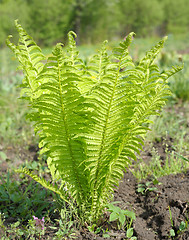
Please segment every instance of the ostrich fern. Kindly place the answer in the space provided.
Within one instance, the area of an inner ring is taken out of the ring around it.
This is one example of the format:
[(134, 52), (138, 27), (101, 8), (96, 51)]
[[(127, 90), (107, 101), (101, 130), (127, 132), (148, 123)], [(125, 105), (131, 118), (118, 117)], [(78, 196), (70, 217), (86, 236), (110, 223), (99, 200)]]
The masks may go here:
[(166, 97), (171, 94), (166, 81), (169, 77), (182, 69), (182, 67), (174, 67), (169, 71), (162, 73), (154, 62), (166, 39), (164, 38), (148, 52), (136, 66), (127, 50), (132, 41), (134, 33), (130, 33), (124, 41), (120, 42), (119, 46), (113, 49), (112, 53), (108, 55), (106, 48), (107, 40), (103, 43), (99, 53), (92, 57), (87, 67), (79, 57), (74, 39), (77, 35), (73, 32), (68, 32), (68, 46), (64, 49), (62, 44), (57, 44), (52, 53), (52, 57), (46, 58), (34, 41), (15, 20), (16, 27), (20, 38), (17, 46), (10, 41), (11, 35), (7, 40), (7, 44), (16, 55), (25, 75), (22, 85), (21, 96), (29, 101), (32, 111), (29, 115), (30, 119), (35, 122), (35, 131), (40, 137), (39, 147), (42, 153), (46, 153), (48, 157), (48, 165), (53, 179), (62, 181), (61, 187), (54, 186), (25, 169), (17, 170), (27, 174), (47, 188), (59, 194), (68, 203), (70, 198), (75, 202), (80, 210), (88, 213), (86, 221), (94, 222), (98, 220), (112, 196), (113, 192), (131, 161), (136, 159), (136, 155), (142, 148), (144, 136), (148, 130), (148, 116), (157, 115), (166, 101)]

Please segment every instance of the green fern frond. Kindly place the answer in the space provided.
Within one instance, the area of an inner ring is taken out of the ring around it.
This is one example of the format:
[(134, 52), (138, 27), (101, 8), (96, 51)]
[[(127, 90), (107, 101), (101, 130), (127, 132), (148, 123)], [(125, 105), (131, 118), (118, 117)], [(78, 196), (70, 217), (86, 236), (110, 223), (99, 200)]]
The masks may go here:
[[(114, 157), (114, 150), (120, 143), (120, 135), (122, 131), (124, 131), (125, 126), (129, 120), (126, 116), (132, 116), (132, 105), (130, 101), (131, 91), (129, 91), (129, 84), (122, 77), (121, 68), (127, 69), (129, 66), (133, 66), (132, 59), (128, 55), (128, 47), (132, 39), (133, 33), (131, 33), (125, 41), (120, 44), (118, 48), (114, 49), (114, 54), (110, 57), (117, 61), (109, 64), (101, 77), (101, 80), (96, 87), (94, 91), (89, 95), (90, 101), (92, 100), (94, 104), (94, 109), (93, 113), (96, 115), (94, 128), (92, 128), (91, 140), (88, 143), (88, 168), (90, 168), (90, 177), (92, 193), (92, 206), (91, 210), (97, 217), (99, 213), (99, 209), (96, 210), (98, 203), (95, 201), (100, 201), (102, 191), (99, 191), (103, 186), (109, 164)], [(90, 144), (92, 140), (94, 144)]]
[(150, 51), (147, 51), (145, 56), (142, 60), (141, 58), (140, 65), (142, 65), (146, 62), (146, 65), (150, 65), (152, 64), (156, 57), (159, 53), (163, 47), (166, 40), (167, 40), (167, 36), (166, 36), (158, 42), (154, 47), (152, 47)]
[[(122, 176), (125, 169), (131, 161), (131, 159), (136, 160), (136, 153), (140, 153), (142, 141), (148, 130), (143, 124), (148, 121), (148, 115), (156, 115), (165, 103), (166, 97), (170, 92), (166, 83), (161, 81), (162, 77), (157, 66), (152, 63), (165, 42), (166, 37), (147, 53), (144, 59), (140, 62), (138, 66), (134, 66), (132, 60), (128, 55), (128, 47), (132, 39), (132, 33), (119, 47), (114, 50), (114, 58), (118, 62), (108, 65), (102, 78), (106, 79), (106, 83), (102, 82), (93, 94), (96, 99), (95, 105), (98, 110), (96, 126), (97, 127), (95, 136), (99, 138), (93, 138), (93, 145), (90, 140), (88, 151), (92, 150), (88, 162), (91, 172), (91, 187), (93, 191), (92, 211), (96, 217), (101, 211), (100, 207), (105, 203)], [(102, 141), (98, 141), (101, 134)], [(94, 144), (95, 140), (98, 144)]]
[(85, 133), (86, 129), (86, 121), (83, 117), (86, 113), (84, 109), (84, 99), (80, 93), (75, 83), (79, 81), (80, 77), (75, 72), (74, 66), (64, 67), (64, 64), (67, 60), (60, 45), (57, 45), (53, 52), (55, 63), (54, 61), (52, 66), (47, 63), (48, 67), (44, 66), (44, 71), (39, 75), (39, 79), (45, 79), (44, 84), (43, 82), (37, 90), (43, 93), (32, 103), (32, 107), (36, 109), (39, 113), (39, 117), (36, 121), (36, 132), (38, 129), (42, 140), (41, 145), (43, 145), (49, 153), (49, 157), (52, 159), (51, 164), (51, 169), (54, 165), (57, 170), (60, 177), (69, 184), (69, 189), (73, 197), (77, 199), (78, 203), (86, 200), (88, 188), (86, 172), (84, 172), (84, 166), (82, 165), (78, 167), (85, 158), (85, 154), (83, 150), (83, 141), (77, 137), (81, 133)]
[(44, 187), (49, 190), (54, 192), (60, 196), (64, 201), (71, 205), (71, 204), (68, 199), (68, 197), (66, 191), (63, 193), (63, 191), (59, 190), (57, 186), (55, 184), (53, 185), (52, 183), (48, 182), (43, 178), (41, 176), (41, 178), (34, 174), (29, 170), (26, 168), (22, 168), (24, 169), (16, 169), (15, 172), (20, 173), (21, 173), (25, 174), (29, 176), (34, 180), (39, 183)]
[(184, 65), (183, 63), (182, 66), (173, 66), (171, 70), (168, 70), (162, 73), (161, 76), (164, 81), (165, 81), (172, 76), (183, 69)]
[(42, 54), (41, 50), (34, 41), (31, 36), (29, 36), (26, 32), (16, 20), (15, 25), (20, 37), (17, 46), (10, 42), (10, 38), (13, 36), (9, 36), (7, 40), (6, 41), (7, 44), (14, 53), (18, 59), (20, 63), (20, 69), (23, 69), (25, 76), (25, 77), (21, 86), (22, 88), (21, 96), (27, 95), (26, 96), (27, 98), (28, 96), (30, 101), (31, 100), (35, 97), (34, 91), (35, 93), (35, 91), (39, 85), (36, 79), (39, 73), (43, 68), (43, 64), (42, 62), (47, 58)]

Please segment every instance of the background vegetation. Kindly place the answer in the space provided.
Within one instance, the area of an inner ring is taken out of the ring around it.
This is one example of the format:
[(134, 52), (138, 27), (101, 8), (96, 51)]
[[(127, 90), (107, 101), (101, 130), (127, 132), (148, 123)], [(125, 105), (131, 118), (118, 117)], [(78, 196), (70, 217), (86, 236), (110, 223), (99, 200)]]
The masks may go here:
[(134, 31), (138, 37), (172, 34), (186, 35), (186, 33), (189, 29), (189, 6), (187, 0), (146, 0), (144, 1), (136, 0), (53, 0), (0, 0), (0, 46), (4, 46), (5, 37), (11, 33), (15, 36), (14, 21), (17, 18), (24, 28), (29, 30), (29, 34), (42, 46), (43, 45), (48, 46), (59, 41), (63, 41), (68, 31), (72, 30), (76, 32), (78, 36), (77, 41), (80, 43), (95, 43), (107, 39), (112, 40), (124, 37), (131, 31)]

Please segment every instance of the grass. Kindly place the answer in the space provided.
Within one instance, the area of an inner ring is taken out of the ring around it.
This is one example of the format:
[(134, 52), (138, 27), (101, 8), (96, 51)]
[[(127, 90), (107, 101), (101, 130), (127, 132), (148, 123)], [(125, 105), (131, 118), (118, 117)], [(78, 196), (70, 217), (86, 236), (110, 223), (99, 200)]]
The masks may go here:
[[(16, 86), (21, 82), (23, 76), (21, 72), (16, 73), (15, 70), (18, 64), (7, 49), (0, 49), (0, 62), (0, 164), (7, 167), (1, 170), (0, 187), (0, 235), (2, 240), (7, 239), (34, 239), (41, 237), (36, 227), (36, 223), (32, 217), (33, 215), (41, 219), (45, 216), (45, 224), (48, 228), (50, 239), (63, 239), (69, 237), (73, 239), (80, 226), (78, 219), (74, 214), (65, 203), (61, 202), (62, 208), (60, 211), (58, 202), (52, 202), (51, 192), (44, 189), (26, 177), (14, 173), (14, 169), (19, 165), (26, 166), (31, 170), (37, 170), (41, 176), (45, 176), (48, 180), (48, 170), (45, 163), (46, 159), (44, 155), (39, 159), (36, 147), (38, 140), (33, 134), (33, 126), (26, 119), (27, 109), (25, 104), (20, 100)], [(189, 83), (188, 79), (189, 67), (189, 55), (183, 57), (186, 66), (182, 72), (169, 82), (174, 95), (168, 100), (168, 104), (159, 118), (154, 118), (155, 124), (151, 126), (152, 131), (147, 136), (145, 151), (138, 160), (135, 165), (131, 166), (131, 170), (134, 175), (139, 181), (147, 178), (151, 176), (158, 178), (162, 176), (185, 171), (189, 168), (189, 163), (184, 159), (189, 159), (189, 137), (188, 133), (189, 121), (189, 113), (187, 110), (189, 106)], [(188, 43), (184, 40), (176, 40), (176, 48), (173, 48), (173, 40), (172, 36), (168, 41), (165, 52), (158, 61), (163, 70), (168, 66), (172, 65), (172, 59), (178, 56), (175, 52), (176, 49), (181, 50), (188, 47)], [(133, 57), (136, 61), (143, 53), (154, 41), (153, 39), (135, 39), (133, 49)], [(100, 46), (81, 46), (80, 50), (82, 54), (81, 58), (87, 62), (92, 51)], [(50, 49), (45, 49), (46, 54), (50, 53)], [(34, 145), (34, 151), (30, 150)], [(144, 160), (147, 154), (147, 161)], [(110, 44), (113, 48), (114, 43)], [(93, 231), (97, 231), (96, 227)], [(34, 155), (36, 159), (33, 159)]]
[[(44, 202), (44, 198), (45, 199), (50, 196), (51, 193), (48, 192), (44, 189), (40, 189), (40, 186), (35, 184), (34, 183), (33, 181), (29, 182), (28, 180), (22, 179), (22, 183), (20, 180), (15, 181), (15, 178), (13, 182), (13, 177), (8, 172), (8, 176), (4, 179), (2, 178), (1, 177), (2, 181), (0, 189), (0, 198), (1, 205), (0, 209), (1, 213), (4, 213), (5, 218), (12, 218), (16, 219), (19, 218), (23, 220), (24, 222), (28, 220), (31, 216), (33, 214), (40, 216), (43, 212), (48, 210), (52, 211), (50, 207), (51, 204), (48, 201)], [(27, 187), (26, 188), (22, 186), (24, 183)], [(11, 177), (12, 179), (12, 180), (10, 180), (10, 175)], [(6, 208), (3, 207), (6, 206)]]
[(188, 60), (186, 61), (185, 62), (185, 66), (183, 70), (179, 73), (177, 77), (174, 77), (172, 81), (170, 81), (170, 87), (172, 92), (174, 93), (173, 98), (179, 101), (180, 98), (183, 101), (189, 101), (189, 60)]
[[(49, 191), (43, 188), (37, 183), (22, 174), (19, 175), (14, 172), (14, 167), (9, 167), (8, 172), (3, 172), (0, 177), (0, 212), (3, 213), (6, 218), (19, 219), (23, 222), (27, 221), (33, 214), (35, 214), (40, 217), (46, 212), (52, 213), (56, 206), (52, 201), (52, 193)], [(30, 170), (37, 170), (41, 175), (48, 174), (47, 168), (42, 167), (39, 162), (34, 161), (31, 163), (26, 162), (22, 164), (23, 167), (26, 166), (30, 168)], [(50, 199), (46, 201), (43, 199)]]
[(14, 94), (10, 94), (4, 93), (0, 96), (0, 137), (1, 142), (3, 142), (4, 147), (6, 147), (10, 145), (14, 146), (23, 145), (27, 145), (33, 142), (33, 130), (32, 125), (27, 122), (26, 118), (27, 112), (26, 108), (26, 104), (21, 101), (18, 97), (18, 95), (16, 91)]
[(156, 179), (160, 177), (165, 176), (172, 174), (176, 174), (179, 173), (184, 172), (189, 168), (189, 164), (187, 161), (183, 160), (182, 155), (181, 156), (175, 155), (177, 154), (173, 151), (169, 152), (171, 151), (166, 150), (166, 156), (164, 160), (161, 159), (161, 157), (154, 147), (153, 149), (152, 147), (151, 154), (152, 154), (150, 162), (145, 163), (142, 160), (137, 163), (131, 171), (136, 178), (140, 181), (144, 179), (146, 179), (150, 177), (156, 178)]
[[(188, 149), (188, 137), (187, 133), (188, 129), (188, 122), (189, 114), (187, 110), (188, 106), (188, 103), (178, 105), (174, 105), (170, 102), (164, 109), (159, 117), (153, 117), (149, 120), (151, 120), (155, 122), (155, 124), (150, 126), (150, 127), (152, 131), (148, 133), (147, 137), (147, 141), (161, 141), (161, 138), (168, 138), (174, 139), (173, 144), (174, 146), (174, 141), (177, 146), (177, 150), (184, 149)], [(183, 139), (184, 137), (187, 140), (184, 144)]]

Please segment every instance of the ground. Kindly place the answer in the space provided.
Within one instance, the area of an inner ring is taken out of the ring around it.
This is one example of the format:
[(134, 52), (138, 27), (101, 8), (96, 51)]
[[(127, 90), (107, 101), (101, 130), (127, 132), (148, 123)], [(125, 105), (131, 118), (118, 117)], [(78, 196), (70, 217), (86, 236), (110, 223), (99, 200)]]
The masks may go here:
[[(189, 210), (189, 170), (185, 173), (181, 173), (181, 174), (165, 176), (158, 179), (161, 184), (158, 186), (156, 191), (151, 192), (147, 192), (147, 194), (143, 195), (136, 192), (137, 186), (136, 180), (130, 172), (126, 173), (123, 181), (120, 185), (118, 192), (116, 193), (115, 200), (121, 201), (121, 208), (132, 208), (136, 213), (136, 220), (134, 224), (135, 235), (138, 240), (153, 240), (167, 239), (170, 234), (171, 224), (170, 215), (168, 206), (170, 207), (172, 215), (172, 219), (175, 227), (178, 228), (181, 222), (187, 220), (187, 213)], [(189, 239), (189, 231), (187, 231), (176, 239)]]

